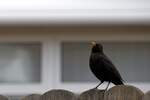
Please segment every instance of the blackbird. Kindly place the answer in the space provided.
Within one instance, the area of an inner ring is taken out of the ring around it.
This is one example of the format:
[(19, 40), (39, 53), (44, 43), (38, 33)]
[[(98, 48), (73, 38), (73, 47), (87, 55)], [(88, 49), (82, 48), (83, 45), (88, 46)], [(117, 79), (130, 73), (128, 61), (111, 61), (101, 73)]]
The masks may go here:
[(103, 47), (102, 45), (95, 42), (92, 42), (92, 46), (93, 46), (92, 48), (90, 57), (89, 62), (90, 68), (93, 73), (100, 81), (100, 82), (95, 88), (97, 89), (104, 81), (108, 82), (108, 84), (105, 90), (107, 90), (110, 83), (110, 82), (116, 85), (123, 85), (123, 80), (120, 74), (114, 65), (104, 53), (103, 51)]

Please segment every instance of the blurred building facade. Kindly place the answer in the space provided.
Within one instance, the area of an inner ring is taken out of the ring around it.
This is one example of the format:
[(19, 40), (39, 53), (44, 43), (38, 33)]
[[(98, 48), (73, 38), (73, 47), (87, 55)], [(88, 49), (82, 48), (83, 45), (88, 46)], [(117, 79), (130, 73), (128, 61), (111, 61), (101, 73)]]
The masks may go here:
[[(99, 1), (88, 1), (88, 3), (83, 0), (81, 1), (64, 1), (62, 4), (60, 1), (56, 2), (49, 2), (45, 0), (39, 5), (41, 1), (35, 2), (31, 7), (30, 2), (19, 3), (15, 3), (10, 6), (6, 3), (1, 7), (0, 22), (0, 87), (1, 89), (0, 94), (13, 95), (23, 95), (33, 93), (42, 93), (48, 90), (58, 88), (71, 90), (75, 92), (80, 92), (92, 88), (98, 81), (89, 70), (88, 59), (91, 47), (90, 42), (94, 40), (102, 43), (109, 57), (114, 61), (127, 83), (135, 86), (146, 92), (150, 89), (150, 71), (149, 64), (150, 52), (149, 54), (150, 46), (150, 15), (149, 6), (150, 2), (148, 0), (142, 1), (143, 0), (133, 1), (114, 1), (108, 0), (107, 2)], [(104, 89), (105, 84), (100, 87)]]

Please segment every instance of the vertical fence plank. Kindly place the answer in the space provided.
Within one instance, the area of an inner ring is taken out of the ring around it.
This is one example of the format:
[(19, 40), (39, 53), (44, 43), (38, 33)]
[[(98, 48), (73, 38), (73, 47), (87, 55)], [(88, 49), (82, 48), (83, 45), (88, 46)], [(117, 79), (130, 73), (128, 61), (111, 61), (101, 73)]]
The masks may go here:
[(110, 89), (105, 93), (104, 100), (142, 100), (144, 93), (140, 90), (139, 89), (132, 86), (122, 85), (117, 85), (119, 86), (114, 86), (114, 87)]
[(0, 95), (0, 100), (8, 100), (8, 98), (2, 95)]
[(81, 94), (78, 99), (79, 100), (104, 100), (104, 90), (92, 89), (87, 91), (86, 91)]
[(143, 98), (143, 100), (150, 100), (150, 91), (146, 93), (145, 94)]
[(49, 91), (45, 93), (41, 96), (40, 100), (77, 100), (76, 95), (73, 93), (69, 91), (65, 90), (53, 90)]
[(20, 100), (39, 100), (41, 95), (39, 94), (32, 94), (27, 96), (26, 96)]

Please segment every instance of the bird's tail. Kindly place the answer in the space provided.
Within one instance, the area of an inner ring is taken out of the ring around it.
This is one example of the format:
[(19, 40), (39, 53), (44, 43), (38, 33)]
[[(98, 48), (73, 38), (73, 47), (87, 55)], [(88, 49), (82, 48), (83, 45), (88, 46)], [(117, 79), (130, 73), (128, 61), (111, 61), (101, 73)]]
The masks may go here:
[(119, 82), (115, 82), (115, 85), (124, 85), (124, 82), (122, 81), (117, 81)]

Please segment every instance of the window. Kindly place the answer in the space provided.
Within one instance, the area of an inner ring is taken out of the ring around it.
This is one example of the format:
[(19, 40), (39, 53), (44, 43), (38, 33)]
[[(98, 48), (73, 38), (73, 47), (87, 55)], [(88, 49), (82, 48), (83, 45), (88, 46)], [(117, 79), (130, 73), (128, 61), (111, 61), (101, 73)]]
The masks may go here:
[(41, 81), (41, 71), (40, 73), (41, 65), (41, 44), (39, 43), (0, 43), (0, 84), (3, 83), (36, 83)]
[[(150, 77), (149, 79), (150, 73), (150, 42), (102, 42), (104, 49), (105, 54), (111, 59), (116, 66), (125, 81), (130, 82), (150, 82)], [(61, 46), (62, 62), (62, 67), (61, 65), (62, 73), (62, 78), (61, 76), (62, 82), (96, 82), (97, 80), (94, 76), (90, 70), (89, 65), (89, 59), (91, 47), (91, 44), (86, 42), (62, 42)]]

